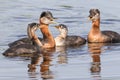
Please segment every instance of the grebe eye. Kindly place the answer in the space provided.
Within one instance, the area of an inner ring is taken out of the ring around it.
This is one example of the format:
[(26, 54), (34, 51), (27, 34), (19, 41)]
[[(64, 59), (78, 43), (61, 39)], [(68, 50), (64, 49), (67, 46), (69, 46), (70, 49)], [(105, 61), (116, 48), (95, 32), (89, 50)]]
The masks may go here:
[(92, 18), (92, 16), (87, 16), (90, 18)]

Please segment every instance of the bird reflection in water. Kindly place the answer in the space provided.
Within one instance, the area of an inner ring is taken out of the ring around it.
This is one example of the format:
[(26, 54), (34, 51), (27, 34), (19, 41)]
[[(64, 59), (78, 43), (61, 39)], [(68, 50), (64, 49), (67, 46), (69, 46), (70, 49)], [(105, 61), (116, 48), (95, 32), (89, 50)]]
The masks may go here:
[(91, 55), (92, 61), (90, 70), (93, 77), (96, 78), (98, 79), (96, 80), (102, 80), (100, 79), (101, 65), (101, 61), (100, 56), (102, 52), (103, 50), (104, 52), (103, 46), (107, 45), (104, 43), (88, 43), (88, 48)]
[(56, 53), (60, 54), (58, 56), (58, 63), (61, 64), (67, 64), (68, 63), (67, 60), (67, 53), (66, 49), (68, 49), (64, 46), (65, 47), (61, 46), (63, 47), (56, 47)]
[(56, 49), (51, 49), (47, 50), (47, 49), (42, 50), (39, 52), (34, 54), (31, 58), (31, 62), (32, 63), (28, 64), (28, 70), (30, 78), (35, 78), (36, 79), (39, 72), (37, 73), (35, 72), (39, 71), (37, 69), (39, 65), (40, 67), (40, 73), (41, 77), (43, 80), (50, 79), (54, 79), (54, 75), (55, 76), (53, 71), (50, 70), (50, 66), (53, 66), (51, 63), (53, 59), (53, 56), (56, 55), (58, 56), (56, 56), (57, 58), (57, 63), (60, 64), (67, 64), (67, 56), (66, 49), (68, 48), (64, 47), (56, 47)]
[[(38, 64), (40, 67), (40, 73), (41, 77), (43, 80), (48, 79), (53, 79), (54, 78), (54, 74), (52, 72), (49, 68), (51, 66), (50, 62), (52, 61), (52, 55), (54, 54), (55, 50), (56, 49), (51, 49), (47, 50), (43, 49), (45, 50), (41, 50), (39, 53), (35, 53), (33, 57), (31, 57), (31, 64), (28, 64), (28, 72), (32, 73), (29, 75), (31, 78), (36, 78), (36, 72), (35, 74), (36, 70)], [(40, 62), (40, 66), (39, 64)]]

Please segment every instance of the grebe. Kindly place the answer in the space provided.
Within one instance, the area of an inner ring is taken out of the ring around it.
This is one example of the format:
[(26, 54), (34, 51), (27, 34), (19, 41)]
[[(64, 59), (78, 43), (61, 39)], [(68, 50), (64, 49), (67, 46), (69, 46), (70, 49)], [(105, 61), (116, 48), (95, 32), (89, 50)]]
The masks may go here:
[[(9, 47), (11, 47), (7, 49), (3, 54), (3, 55), (8, 56), (15, 56), (21, 54), (28, 53), (32, 53), (37, 51), (37, 50), (34, 45), (31, 44), (31, 40), (40, 47), (45, 48), (55, 48), (55, 41), (53, 37), (48, 28), (48, 25), (53, 23), (57, 23), (53, 21), (55, 20), (54, 19), (51, 12), (47, 11), (43, 12), (42, 13), (39, 20), (40, 24), (36, 23), (34, 23), (28, 24), (28, 28), (27, 31), (29, 38), (23, 38), (14, 42), (9, 44)], [(35, 31), (38, 29), (40, 29), (43, 35), (43, 41), (40, 41), (42, 40), (38, 38), (35, 34)]]
[[(38, 23), (33, 22), (33, 23), (28, 24), (28, 26), (27, 26), (27, 34), (29, 34), (28, 37), (25, 37), (17, 40), (11, 43), (8, 44), (9, 47), (17, 46), (22, 44), (31, 44), (31, 43), (34, 43), (34, 41), (32, 40), (32, 37), (31, 37), (32, 33), (30, 33), (31, 28), (33, 30), (36, 31), (37, 29), (39, 29), (40, 24)], [(43, 40), (41, 38), (38, 39)], [(33, 42), (32, 41), (33, 41)]]
[(65, 46), (65, 42), (68, 31), (67, 27), (65, 25), (61, 24), (56, 26), (55, 27), (59, 30), (60, 34), (55, 38), (56, 46)]
[(116, 43), (120, 42), (120, 34), (116, 33), (118, 32), (110, 31), (100, 31), (100, 11), (97, 9), (90, 9), (89, 13), (90, 13), (89, 17), (92, 22), (92, 27), (88, 35), (88, 42), (101, 42), (112, 43)]
[(60, 31), (60, 35), (59, 35), (55, 38), (56, 46), (78, 46), (86, 43), (86, 40), (83, 38), (79, 36), (71, 35), (72, 36), (68, 35), (66, 34), (68, 34), (68, 30), (67, 26), (63, 24), (58, 24), (60, 25), (54, 26)]
[(34, 41), (39, 47), (46, 48), (55, 48), (55, 42), (54, 38), (50, 32), (48, 28), (49, 24), (51, 24), (55, 23), (54, 19), (51, 12), (47, 11), (46, 12), (42, 12), (42, 13), (39, 20), (40, 24), (40, 26), (39, 27), (43, 35), (43, 41), (44, 41), (42, 44), (41, 40), (39, 40), (37, 36), (36, 36), (34, 32), (37, 28), (34, 28), (29, 31), (27, 31), (31, 33), (29, 36), (30, 38), (34, 40)]

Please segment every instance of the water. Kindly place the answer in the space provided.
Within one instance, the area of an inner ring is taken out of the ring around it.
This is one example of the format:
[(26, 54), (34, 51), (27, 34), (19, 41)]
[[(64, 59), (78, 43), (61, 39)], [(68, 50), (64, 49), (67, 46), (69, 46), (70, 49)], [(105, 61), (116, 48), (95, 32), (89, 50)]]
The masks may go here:
[[(87, 44), (81, 47), (75, 48), (69, 48), (65, 51), (63, 50), (60, 52), (56, 52), (50, 56), (44, 57), (45, 61), (43, 61), (43, 57), (40, 55), (33, 57), (35, 59), (32, 59), (28, 57), (15, 57), (9, 58), (2, 55), (3, 52), (8, 48), (7, 44), (23, 37), (27, 36), (26, 32), (27, 24), (33, 22), (38, 22), (39, 17), (41, 12), (44, 11), (48, 10), (52, 12), (54, 16), (58, 18), (56, 21), (67, 25), (69, 30), (69, 35), (79, 35), (86, 38), (91, 26), (91, 22), (87, 20), (90, 8), (96, 8), (100, 9), (101, 13), (101, 30), (113, 30), (119, 33), (120, 27), (120, 14), (119, 16), (120, 11), (119, 0), (97, 0), (93, 1), (89, 0), (60, 0), (62, 1), (56, 0), (29, 0), (31, 1), (25, 0), (1, 0), (0, 3), (0, 25), (0, 32), (1, 36), (0, 43), (0, 64), (1, 62), (0, 69), (0, 80), (54, 80), (119, 80), (120, 78), (120, 69), (119, 71), (120, 63), (120, 44), (111, 44), (107, 45), (101, 44), (94, 44), (95, 48), (97, 48), (97, 52), (93, 50), (92, 47), (89, 48), (88, 46), (92, 46), (94, 45), (89, 45)], [(50, 29), (55, 38), (58, 34), (59, 34), (56, 29), (51, 26), (55, 26), (54, 25), (50, 25)], [(31, 69), (29, 64), (33, 64), (34, 62), (33, 66)], [(40, 32), (36, 32), (41, 36)], [(93, 52), (96, 52), (96, 54), (93, 54)], [(35, 67), (34, 65), (35, 63), (36, 65)]]

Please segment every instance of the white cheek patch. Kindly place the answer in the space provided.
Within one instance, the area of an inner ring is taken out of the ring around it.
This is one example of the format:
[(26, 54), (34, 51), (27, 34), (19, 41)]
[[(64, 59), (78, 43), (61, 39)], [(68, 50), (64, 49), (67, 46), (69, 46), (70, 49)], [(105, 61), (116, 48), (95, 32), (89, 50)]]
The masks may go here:
[(93, 17), (92, 16), (92, 20), (96, 21), (96, 20), (100, 18), (100, 16), (101, 15), (97, 14)]
[(45, 24), (49, 24), (50, 22), (46, 17), (44, 21)]
[(41, 18), (42, 23), (47, 24), (51, 23), (50, 22), (47, 18), (43, 17), (44, 18)]

